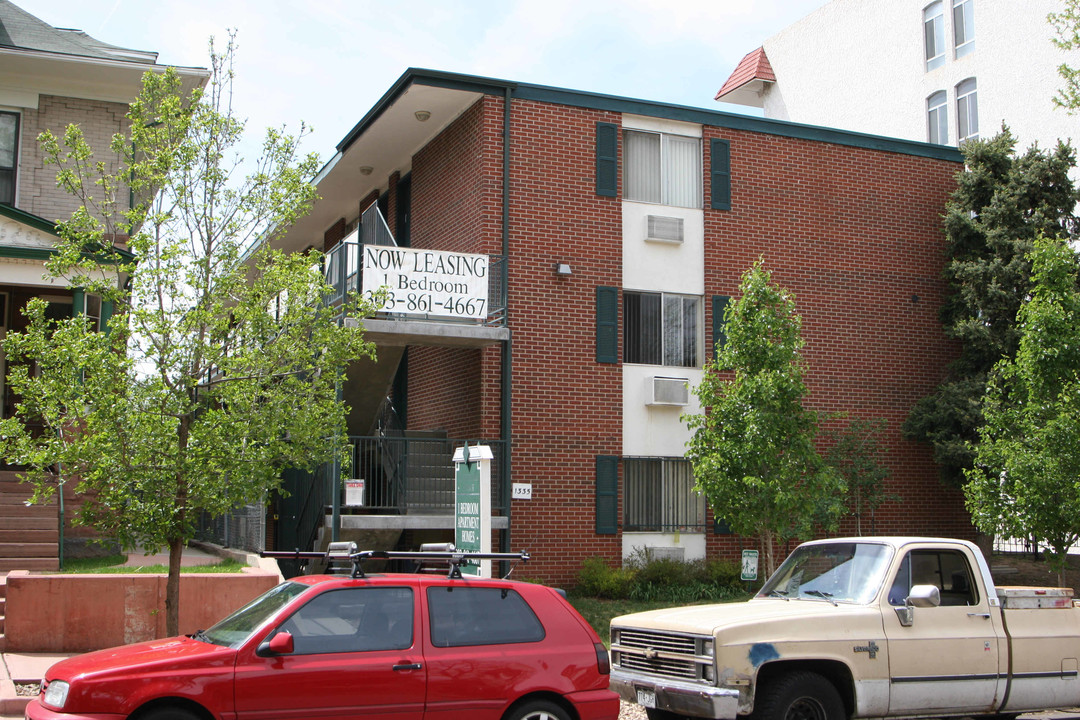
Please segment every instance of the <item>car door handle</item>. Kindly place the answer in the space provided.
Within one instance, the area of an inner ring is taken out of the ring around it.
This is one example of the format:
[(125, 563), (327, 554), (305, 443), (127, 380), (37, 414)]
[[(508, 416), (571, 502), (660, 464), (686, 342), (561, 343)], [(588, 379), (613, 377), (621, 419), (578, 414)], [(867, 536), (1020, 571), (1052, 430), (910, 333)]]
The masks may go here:
[(967, 617), (980, 617), (986, 619), (990, 619), (990, 613), (967, 613)]
[(422, 668), (422, 664), (417, 662), (415, 663), (411, 663), (395, 664), (392, 669), (395, 671), (412, 670), (418, 670)]

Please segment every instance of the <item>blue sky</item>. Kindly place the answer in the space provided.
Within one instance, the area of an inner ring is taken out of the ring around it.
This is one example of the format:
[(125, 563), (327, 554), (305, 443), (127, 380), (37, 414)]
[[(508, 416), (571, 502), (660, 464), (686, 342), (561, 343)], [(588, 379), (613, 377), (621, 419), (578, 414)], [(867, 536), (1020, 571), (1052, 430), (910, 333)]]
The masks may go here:
[(265, 127), (285, 125), (294, 131), (302, 120), (315, 129), (303, 147), (328, 161), (336, 144), (408, 67), (419, 67), (737, 112), (741, 107), (714, 102), (715, 93), (742, 57), (776, 32), (825, 4), (826, 0), (405, 0), (389, 3), (358, 0), (55, 0), (13, 0), (19, 6), (54, 26), (80, 29), (105, 42), (159, 53), (159, 63), (206, 67), (208, 37), (225, 38), (230, 27), (238, 30), (237, 80), (234, 107), (248, 122), (249, 134), (260, 138)]

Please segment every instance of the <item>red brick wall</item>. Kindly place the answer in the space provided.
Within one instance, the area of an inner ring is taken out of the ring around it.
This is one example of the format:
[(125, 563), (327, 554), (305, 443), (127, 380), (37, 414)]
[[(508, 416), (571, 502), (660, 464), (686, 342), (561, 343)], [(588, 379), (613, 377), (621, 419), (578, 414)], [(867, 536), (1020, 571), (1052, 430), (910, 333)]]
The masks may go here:
[[(731, 141), (732, 211), (706, 211), (705, 293), (736, 296), (741, 275), (760, 257), (776, 282), (793, 291), (803, 323), (809, 406), (823, 413), (847, 413), (849, 418), (886, 419), (884, 442), (889, 471), (888, 492), (901, 498), (880, 508), (873, 529), (877, 534), (925, 534), (973, 537), (960, 492), (942, 487), (928, 447), (904, 439), (899, 431), (913, 403), (936, 387), (956, 349), (943, 335), (936, 315), (944, 297), (941, 215), (960, 166), (956, 163), (747, 132), (705, 128), (705, 138), (722, 137)], [(710, 553), (737, 548), (739, 538), (710, 538)], [(840, 531), (854, 533), (854, 523), (848, 520)], [(847, 418), (829, 423), (834, 428), (846, 427)], [(705, 171), (706, 193), (709, 197), (709, 171)]]
[[(582, 562), (593, 554), (619, 558), (622, 546), (617, 536), (595, 534), (595, 458), (599, 455), (621, 455), (622, 383), (619, 365), (596, 363), (595, 310), (597, 286), (621, 286), (621, 201), (595, 195), (595, 123), (620, 121), (618, 115), (536, 102), (516, 101), (512, 105), (512, 179), (509, 319), (513, 335), (513, 480), (532, 483), (532, 499), (512, 503), (512, 549), (531, 549), (534, 559), (522, 572), (564, 585), (572, 583)], [(554, 273), (556, 262), (569, 262), (573, 274), (565, 278)]]
[[(942, 335), (936, 313), (943, 296), (940, 216), (959, 164), (776, 136), (706, 127), (704, 144), (717, 135), (731, 141), (733, 208), (729, 213), (705, 209), (705, 307), (711, 311), (708, 295), (735, 295), (741, 274), (760, 256), (776, 280), (794, 290), (803, 317), (810, 405), (822, 411), (886, 419), (890, 491), (904, 498), (879, 512), (876, 532), (971, 536), (959, 493), (941, 487), (928, 448), (902, 439), (899, 429), (912, 403), (936, 385), (955, 350)], [(513, 481), (532, 483), (533, 499), (512, 502), (511, 546), (534, 552), (524, 574), (562, 585), (572, 584), (582, 560), (595, 555), (619, 558), (621, 538), (594, 533), (595, 457), (622, 454), (621, 367), (595, 361), (595, 294), (597, 286), (621, 286), (621, 200), (595, 195), (595, 122), (621, 123), (617, 114), (516, 99), (512, 105), (509, 308), (513, 358), (512, 389)], [(413, 246), (499, 254), (501, 246), (502, 99), (485, 97), (413, 158)], [(415, 429), (442, 427), (453, 435), (499, 434), (500, 348), (480, 350), (417, 348), (410, 350), (409, 423)], [(733, 556), (756, 541), (710, 534), (709, 554)], [(555, 262), (569, 262), (574, 274), (563, 278), (554, 273)], [(709, 178), (706, 152), (706, 199)]]

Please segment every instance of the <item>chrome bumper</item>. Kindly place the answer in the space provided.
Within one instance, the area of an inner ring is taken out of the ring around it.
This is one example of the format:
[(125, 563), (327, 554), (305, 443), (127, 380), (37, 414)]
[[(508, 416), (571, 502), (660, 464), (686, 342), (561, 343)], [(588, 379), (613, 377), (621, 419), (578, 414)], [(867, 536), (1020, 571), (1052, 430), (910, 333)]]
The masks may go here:
[(610, 677), (610, 688), (618, 693), (623, 700), (637, 703), (639, 696), (638, 691), (642, 690), (654, 692), (656, 709), (669, 711), (675, 714), (720, 720), (734, 720), (737, 715), (739, 700), (739, 690), (670, 680), (645, 678), (628, 674), (613, 668)]

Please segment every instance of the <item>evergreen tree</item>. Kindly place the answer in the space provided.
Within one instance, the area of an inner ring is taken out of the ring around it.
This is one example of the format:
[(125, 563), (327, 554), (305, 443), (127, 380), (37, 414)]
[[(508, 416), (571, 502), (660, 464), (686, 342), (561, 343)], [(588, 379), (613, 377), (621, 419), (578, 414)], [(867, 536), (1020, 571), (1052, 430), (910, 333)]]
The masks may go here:
[(967, 141), (962, 148), (967, 168), (958, 175), (958, 186), (947, 204), (944, 224), (948, 259), (945, 274), (951, 292), (940, 312), (946, 334), (960, 342), (960, 355), (951, 366), (947, 378), (932, 394), (916, 403), (902, 429), (906, 436), (931, 443), (945, 483), (956, 485), (963, 483), (963, 469), (971, 467), (983, 419), (982, 402), (989, 372), (1000, 359), (1014, 357), (1020, 340), (1016, 320), (1020, 304), (1031, 292), (1031, 262), (1028, 256), (1038, 235), (1054, 238), (1072, 237), (1077, 223), (1073, 211), (1080, 198), (1068, 174), (1076, 161), (1071, 147), (1061, 142), (1049, 153), (1034, 146), (1021, 155), (1014, 155), (1015, 139), (1007, 128), (991, 139)]

